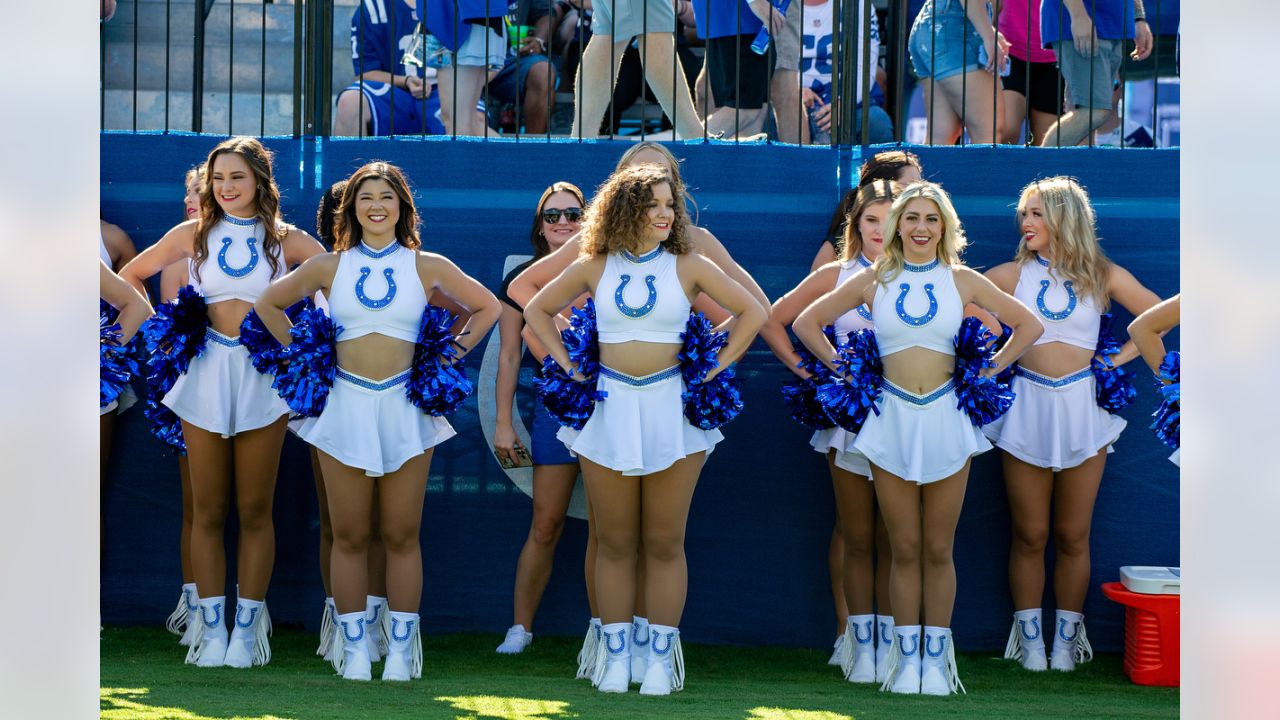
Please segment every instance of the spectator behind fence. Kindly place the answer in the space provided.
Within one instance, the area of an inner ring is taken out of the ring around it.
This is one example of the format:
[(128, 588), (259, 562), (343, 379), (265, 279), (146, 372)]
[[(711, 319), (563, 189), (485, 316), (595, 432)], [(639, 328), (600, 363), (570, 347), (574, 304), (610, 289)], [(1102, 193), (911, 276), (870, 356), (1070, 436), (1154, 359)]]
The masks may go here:
[(802, 118), (800, 113), (801, 91), (801, 15), (805, 14), (808, 21), (808, 10), (799, 2), (790, 2), (786, 10), (784, 26), (770, 39), (775, 51), (774, 73), (771, 81), (770, 98), (774, 110), (778, 141), (796, 144), (807, 142), (801, 135)]
[(1076, 146), (1111, 117), (1113, 91), (1123, 59), (1124, 39), (1133, 38), (1136, 46), (1130, 56), (1135, 60), (1143, 60), (1151, 53), (1153, 41), (1142, 0), (1042, 0), (1040, 12), (1041, 37), (1044, 44), (1055, 51), (1069, 94), (1071, 109), (1046, 131), (1042, 146)]
[[(785, 17), (766, 0), (695, 0), (693, 7), (697, 21), (698, 37), (706, 40), (705, 63), (698, 82), (699, 97), (698, 109), (706, 114), (706, 129), (710, 134), (743, 135), (759, 132), (763, 127), (771, 80), (775, 64), (776, 44), (772, 42), (764, 55), (753, 52), (751, 46), (765, 19), (769, 20), (772, 36), (782, 35), (785, 27)], [(706, 96), (709, 88), (710, 102)]]
[(445, 134), (445, 127), (439, 119), (440, 100), (435, 88), (419, 75), (419, 67), (402, 62), (402, 55), (420, 25), (414, 0), (369, 0), (358, 5), (351, 17), (351, 55), (357, 81), (341, 91), (338, 97), (333, 129), (334, 135), (340, 135)]
[[(646, 102), (657, 104), (657, 97), (645, 82), (642, 57), (636, 42), (626, 48), (619, 65), (612, 100), (600, 129), (601, 134), (616, 134), (621, 131), (623, 123), (621, 115), (640, 101), (642, 94)], [(693, 52), (689, 44), (690, 36), (696, 41), (696, 29), (691, 0), (677, 0), (676, 50), (686, 87), (691, 96), (702, 66), (702, 59)], [(670, 117), (664, 114), (656, 131), (670, 130), (673, 126)]]
[(1006, 61), (1007, 42), (991, 23), (986, 0), (928, 0), (915, 19), (908, 42), (913, 71), (920, 80), (929, 124), (926, 134), (929, 144), (953, 144), (966, 129), (972, 143), (993, 143), (998, 134), (999, 117), (995, 112), (995, 98), (1001, 87), (997, 74)]
[[(486, 134), (485, 114), (468, 112), (479, 102), (490, 73), (503, 69), (506, 52), (504, 17), (508, 6), (499, 0), (417, 0), (418, 13), (425, 23), (424, 63), (437, 69), (440, 101), (440, 119), (448, 132), (458, 135), (480, 136)], [(457, 108), (468, 109), (457, 113)]]
[(1004, 78), (1001, 96), (1003, 126), (1000, 141), (1017, 145), (1023, 143), (1022, 126), (1029, 116), (1031, 142), (1038, 145), (1042, 142), (1047, 131), (1061, 114), (1063, 109), (1063, 90), (1054, 52), (1042, 47), (1040, 35), (1040, 0), (1002, 0), (998, 18), (998, 29), (1009, 43), (1010, 73)]
[(548, 132), (551, 112), (555, 102), (554, 94), (559, 81), (558, 70), (550, 60), (551, 37), (563, 14), (563, 8), (549, 0), (509, 0), (508, 10), (516, 25), (531, 27), (529, 34), (517, 43), (512, 43), (501, 71), (489, 82), (489, 96), (503, 104), (518, 105), (525, 132), (539, 134)]
[[(808, 117), (805, 143), (831, 144), (831, 118), (833, 94), (833, 48), (836, 42), (832, 0), (803, 0), (804, 35), (803, 40), (803, 101)], [(874, 95), (870, 95), (871, 103), (868, 110), (869, 142), (873, 144), (893, 142), (892, 120), (881, 106), (875, 102)], [(846, 31), (858, 33), (854, 63), (849, 63), (848, 67), (854, 67), (857, 104), (854, 113), (854, 142), (860, 143), (862, 128), (863, 76), (861, 38), (861, 27), (856, 26)], [(877, 19), (873, 11), (871, 15), (869, 57), (870, 77), (873, 91), (878, 65), (880, 37)], [(860, 0), (857, 11), (858, 19), (862, 17), (865, 0)], [(776, 104), (781, 129), (784, 110)]]

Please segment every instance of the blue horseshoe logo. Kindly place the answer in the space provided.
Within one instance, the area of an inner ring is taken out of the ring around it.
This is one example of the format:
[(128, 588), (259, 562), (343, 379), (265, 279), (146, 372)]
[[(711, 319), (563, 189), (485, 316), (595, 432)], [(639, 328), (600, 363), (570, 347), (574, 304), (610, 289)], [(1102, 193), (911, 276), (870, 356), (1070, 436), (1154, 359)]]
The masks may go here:
[(873, 319), (871, 311), (867, 308), (866, 303), (857, 307), (856, 310), (857, 314), (867, 321), (872, 321)]
[(392, 616), (391, 621), (391, 639), (398, 642), (406, 642), (411, 636), (414, 624), (414, 621), (404, 621), (405, 629), (403, 636), (397, 633), (397, 623), (402, 622)]
[[(1028, 641), (1032, 641), (1038, 639), (1041, 635), (1041, 630), (1038, 618), (1032, 618), (1030, 621), (1018, 620), (1023, 637)], [(1034, 634), (1027, 632), (1028, 621), (1034, 631)]]
[[(626, 630), (621, 630), (614, 633), (604, 632), (607, 651), (611, 654), (618, 655), (626, 648)], [(613, 641), (615, 637), (618, 642), (617, 648), (614, 648)]]
[[(905, 657), (908, 657), (916, 654), (918, 650), (919, 638), (915, 636), (907, 636), (903, 635), (898, 637), (899, 643), (900, 654)], [(909, 638), (912, 643), (911, 648), (908, 650), (906, 646), (906, 642)]]
[(650, 639), (650, 632), (647, 626), (645, 626), (645, 636), (642, 641), (640, 637), (640, 626), (633, 626), (632, 640), (633, 638), (633, 646), (638, 646), (642, 647), (649, 644)]
[(359, 302), (365, 307), (372, 310), (381, 310), (388, 306), (393, 300), (397, 291), (397, 287), (393, 277), (393, 268), (385, 268), (383, 272), (388, 288), (385, 296), (377, 300), (372, 299), (364, 294), (364, 285), (372, 271), (368, 266), (360, 268), (360, 276), (355, 285), (355, 293)]
[[(356, 642), (361, 641), (364, 637), (364, 618), (357, 618), (351, 621), (345, 621), (341, 623), (344, 635), (347, 642)], [(353, 637), (349, 631), (350, 625), (355, 625), (359, 632)]]
[(634, 319), (646, 316), (653, 310), (658, 297), (655, 285), (656, 275), (646, 275), (645, 282), (648, 292), (647, 300), (644, 305), (638, 308), (634, 308), (628, 305), (624, 298), (624, 291), (631, 278), (630, 274), (621, 274), (620, 283), (615, 292), (615, 303), (619, 310), (626, 316)]
[(257, 241), (256, 237), (247, 238), (247, 244), (250, 254), (250, 258), (247, 264), (240, 268), (231, 268), (226, 259), (227, 253), (233, 241), (231, 237), (224, 237), (221, 242), (222, 247), (218, 254), (217, 259), (220, 269), (227, 275), (233, 278), (242, 278), (253, 272), (259, 261), (259, 256), (256, 246)]
[(929, 657), (934, 658), (941, 657), (945, 651), (946, 643), (946, 637), (942, 635), (937, 636), (939, 648), (935, 653), (931, 647), (931, 639), (926, 633), (925, 638), (925, 650)]
[(241, 621), (241, 612), (242, 607), (238, 605), (236, 612), (236, 624), (238, 627), (247, 628), (252, 626), (260, 607), (246, 608), (250, 610), (249, 621), (246, 623)]
[[(651, 651), (660, 656), (665, 655), (670, 652), (674, 636), (674, 633), (656, 633), (653, 638)], [(659, 641), (665, 638), (666, 642), (665, 647), (659, 647)]]
[(1062, 641), (1070, 643), (1075, 641), (1079, 633), (1079, 625), (1075, 627), (1074, 631), (1070, 637), (1067, 636), (1065, 631), (1070, 623), (1065, 619), (1059, 619), (1058, 624), (1059, 624), (1058, 633), (1059, 636)]
[(889, 629), (889, 623), (881, 623), (880, 627), (881, 629), (881, 639), (882, 643), (892, 644), (893, 640), (892, 633)]
[(856, 642), (860, 645), (871, 644), (874, 638), (874, 632), (871, 621), (868, 621), (865, 625), (867, 633), (865, 639), (864, 639), (859, 631), (863, 625), (859, 624), (855, 624), (853, 628)]
[(1052, 321), (1062, 321), (1071, 316), (1077, 306), (1077, 298), (1073, 288), (1073, 282), (1068, 280), (1063, 284), (1068, 296), (1067, 306), (1061, 311), (1050, 311), (1045, 302), (1046, 294), (1051, 285), (1050, 280), (1040, 280), (1041, 288), (1036, 299), (1037, 308), (1040, 314), (1045, 318)]
[(932, 321), (938, 312), (938, 303), (933, 292), (934, 286), (931, 282), (924, 285), (924, 290), (929, 302), (929, 308), (924, 316), (911, 316), (905, 309), (905, 300), (912, 286), (903, 282), (900, 286), (900, 292), (896, 301), (896, 313), (903, 322), (912, 327), (921, 327)]
[(213, 621), (209, 619), (206, 612), (210, 607), (202, 605), (200, 609), (202, 618), (206, 626), (211, 628), (216, 627), (221, 624), (222, 618), (222, 605), (220, 603), (212, 605), (214, 613)]

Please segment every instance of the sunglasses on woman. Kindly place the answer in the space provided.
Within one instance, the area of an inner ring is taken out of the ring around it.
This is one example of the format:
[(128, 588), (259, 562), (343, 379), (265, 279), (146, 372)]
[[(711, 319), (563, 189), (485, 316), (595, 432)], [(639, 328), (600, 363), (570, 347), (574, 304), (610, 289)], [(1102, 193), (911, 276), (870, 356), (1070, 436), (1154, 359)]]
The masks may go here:
[(541, 214), (542, 219), (549, 224), (555, 224), (559, 222), (562, 216), (570, 223), (576, 223), (581, 220), (584, 211), (580, 208), (570, 208), (560, 209), (552, 208), (550, 209), (544, 209)]

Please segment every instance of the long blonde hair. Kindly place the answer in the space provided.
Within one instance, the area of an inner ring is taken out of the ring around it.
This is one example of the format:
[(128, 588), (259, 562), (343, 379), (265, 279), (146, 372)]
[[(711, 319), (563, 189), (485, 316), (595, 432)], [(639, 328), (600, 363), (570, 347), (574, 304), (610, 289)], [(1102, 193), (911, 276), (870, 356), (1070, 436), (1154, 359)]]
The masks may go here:
[[(1072, 281), (1080, 294), (1092, 297), (1100, 312), (1105, 312), (1110, 306), (1108, 287), (1111, 264), (1100, 245), (1096, 230), (1096, 216), (1086, 191), (1075, 179), (1065, 176), (1056, 176), (1047, 179), (1034, 181), (1023, 188), (1019, 199), (1016, 216), (1020, 227), (1028, 199), (1034, 194), (1039, 195), (1045, 224), (1049, 234), (1050, 268), (1064, 279)], [(1019, 264), (1036, 261), (1036, 253), (1028, 248), (1024, 237), (1020, 239), (1014, 260)]]
[(847, 262), (862, 252), (863, 242), (858, 226), (861, 216), (870, 205), (882, 202), (892, 202), (896, 194), (901, 190), (901, 186), (891, 180), (874, 180), (859, 188), (856, 192), (843, 224), (843, 238), (840, 258), (840, 262)]
[(894, 200), (884, 226), (884, 251), (873, 265), (877, 283), (883, 284), (897, 276), (904, 269), (903, 241), (898, 231), (898, 224), (907, 204), (912, 200), (922, 198), (933, 201), (939, 211), (944, 227), (943, 235), (937, 247), (937, 257), (942, 263), (953, 267), (960, 264), (960, 256), (967, 244), (961, 223), (947, 193), (937, 184), (925, 180), (909, 184)]
[(586, 257), (623, 251), (638, 252), (643, 245), (643, 232), (647, 223), (646, 212), (648, 204), (654, 197), (653, 186), (665, 183), (669, 184), (674, 202), (674, 216), (668, 237), (660, 245), (672, 254), (679, 255), (689, 251), (687, 211), (681, 201), (683, 185), (678, 176), (659, 166), (647, 164), (622, 168), (614, 173), (598, 188), (594, 197), (587, 207), (581, 230), (580, 257)]

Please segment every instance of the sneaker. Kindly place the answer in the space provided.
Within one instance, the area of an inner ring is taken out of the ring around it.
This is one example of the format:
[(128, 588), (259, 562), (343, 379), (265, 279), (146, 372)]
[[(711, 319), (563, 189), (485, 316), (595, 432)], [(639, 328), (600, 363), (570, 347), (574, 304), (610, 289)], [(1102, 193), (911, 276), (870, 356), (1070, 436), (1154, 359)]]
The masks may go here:
[(526, 631), (523, 625), (518, 624), (512, 626), (507, 632), (503, 642), (496, 648), (496, 652), (500, 654), (517, 654), (522, 652), (531, 644), (533, 637), (532, 633)]

